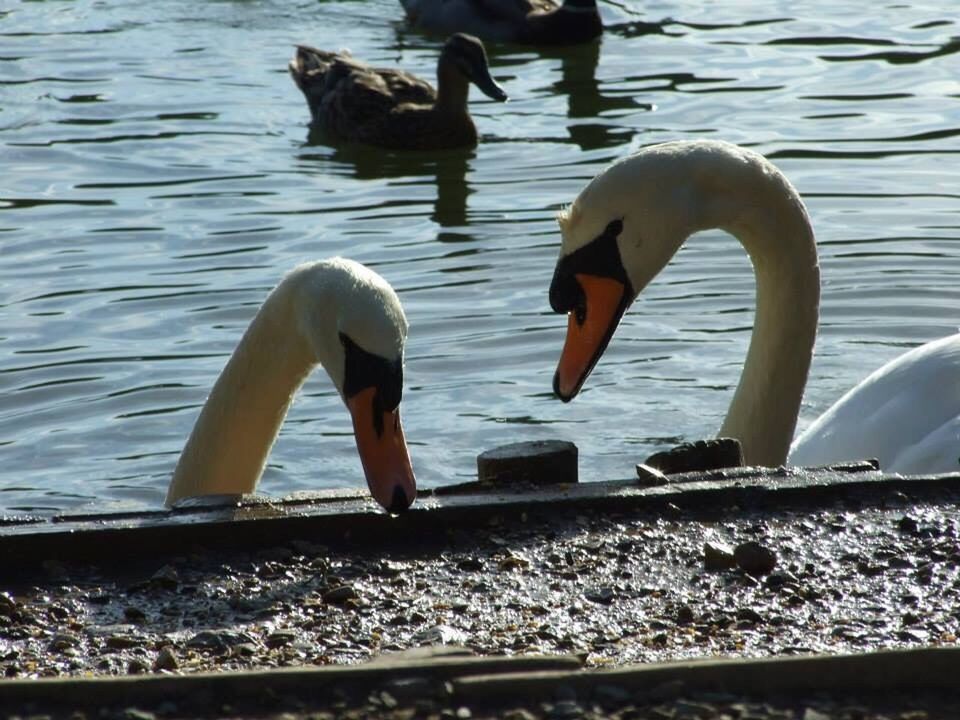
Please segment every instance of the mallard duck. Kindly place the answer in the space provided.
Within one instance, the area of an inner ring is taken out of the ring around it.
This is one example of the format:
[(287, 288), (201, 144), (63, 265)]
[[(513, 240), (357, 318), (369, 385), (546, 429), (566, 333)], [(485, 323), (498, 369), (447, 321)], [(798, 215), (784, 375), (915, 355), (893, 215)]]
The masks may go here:
[(559, 6), (552, 0), (400, 0), (411, 23), (425, 30), (439, 32), (469, 32), (487, 41), (510, 42), (539, 45), (558, 45), (588, 42), (600, 36), (603, 28), (595, 0), (564, 0)]
[(877, 458), (885, 472), (914, 473), (957, 472), (960, 468), (960, 333), (912, 349), (874, 372), (850, 391), (791, 443), (812, 356), (818, 321), (820, 274), (813, 230), (800, 195), (774, 165), (755, 152), (717, 141), (686, 141), (652, 146), (616, 163), (594, 178), (560, 217), (561, 252), (550, 288), (550, 303), (555, 312), (568, 314), (567, 336), (554, 379), (554, 391), (564, 402), (573, 399), (608, 345), (624, 312), (691, 234), (713, 228), (724, 229), (740, 240), (753, 262), (757, 283), (755, 323), (741, 377), (719, 435), (739, 439), (746, 464), (772, 466), (784, 464), (819, 465), (869, 457)]
[(507, 94), (491, 77), (483, 43), (475, 37), (458, 33), (448, 38), (440, 55), (437, 70), (437, 88), (407, 72), (390, 68), (374, 68), (353, 58), (346, 52), (333, 53), (306, 46), (297, 46), (296, 54), (289, 64), (291, 76), (306, 98), (314, 124), (333, 139), (360, 142), (387, 148), (427, 150), (471, 146), (477, 143), (477, 131), (466, 107), (470, 80), (489, 97), (498, 101), (507, 101)]
[(301, 265), (289, 272), (267, 297), (218, 378), (181, 453), (165, 499), (169, 506), (182, 498), (202, 495), (251, 493), (256, 487), (272, 446), (298, 389), (316, 365), (324, 367), (351, 413), (356, 443), (372, 498), (393, 514), (403, 511), (415, 500), (416, 484), (399, 416), (403, 377), (403, 351), (408, 325), (397, 295), (387, 281), (367, 267), (350, 260), (335, 258)]

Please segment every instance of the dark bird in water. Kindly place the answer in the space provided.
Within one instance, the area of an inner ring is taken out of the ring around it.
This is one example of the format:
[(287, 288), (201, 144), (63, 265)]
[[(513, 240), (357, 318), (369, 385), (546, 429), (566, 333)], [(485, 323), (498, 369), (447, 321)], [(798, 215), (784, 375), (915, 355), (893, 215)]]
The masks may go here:
[(428, 150), (472, 146), (477, 143), (477, 130), (467, 108), (469, 83), (473, 82), (487, 96), (498, 101), (507, 101), (507, 93), (492, 79), (483, 43), (475, 37), (457, 33), (446, 41), (438, 61), (436, 90), (427, 82), (407, 72), (392, 68), (375, 68), (354, 58), (347, 52), (330, 52), (307, 46), (297, 46), (296, 54), (289, 64), (291, 76), (304, 95), (311, 112), (313, 125), (328, 135), (331, 140), (359, 142), (387, 148)]
[(468, 32), (488, 41), (509, 42), (538, 45), (564, 45), (588, 42), (602, 35), (603, 27), (595, 0), (565, 0), (559, 5), (553, 0), (400, 0), (411, 23), (420, 29), (437, 32)]

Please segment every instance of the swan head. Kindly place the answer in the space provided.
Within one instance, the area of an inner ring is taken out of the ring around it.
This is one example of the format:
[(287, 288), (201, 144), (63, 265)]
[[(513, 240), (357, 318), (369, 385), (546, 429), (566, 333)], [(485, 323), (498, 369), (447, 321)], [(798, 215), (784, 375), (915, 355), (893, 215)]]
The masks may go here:
[(578, 392), (608, 345), (625, 311), (652, 279), (662, 270), (697, 225), (695, 191), (689, 173), (690, 147), (700, 143), (671, 143), (646, 149), (605, 169), (585, 187), (571, 205), (558, 215), (562, 238), (560, 254), (551, 283), (549, 296), (552, 310), (568, 315), (567, 335), (554, 378), (554, 393), (565, 402), (571, 400)]
[(306, 282), (299, 283), (302, 301), (295, 303), (301, 310), (299, 319), (301, 330), (317, 360), (326, 370), (350, 412), (357, 446), (366, 479), (373, 498), (392, 515), (404, 512), (416, 498), (416, 483), (399, 413), (403, 382), (403, 354), (408, 326), (400, 301), (392, 287), (380, 275), (360, 264), (340, 257), (298, 268)]

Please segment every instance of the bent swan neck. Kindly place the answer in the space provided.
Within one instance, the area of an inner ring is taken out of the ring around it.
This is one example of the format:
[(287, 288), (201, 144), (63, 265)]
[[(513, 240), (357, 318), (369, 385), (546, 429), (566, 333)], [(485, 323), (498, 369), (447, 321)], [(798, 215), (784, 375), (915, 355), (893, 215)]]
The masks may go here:
[(264, 468), (267, 458), (295, 394), (317, 363), (315, 355), (303, 334), (296, 329), (295, 293), (288, 282), (278, 286), (263, 304), (218, 378), (199, 416), (177, 464), (167, 498), (168, 505), (180, 498), (192, 495), (202, 486), (204, 494), (253, 492)]
[(800, 197), (783, 176), (778, 174), (765, 177), (761, 187), (752, 187), (739, 213), (723, 228), (738, 238), (751, 258), (756, 278), (756, 308), (753, 331), (740, 379), (720, 434), (740, 439), (747, 464), (778, 466), (785, 462), (795, 427), (812, 357), (817, 327), (820, 289), (819, 270), (814, 234)]

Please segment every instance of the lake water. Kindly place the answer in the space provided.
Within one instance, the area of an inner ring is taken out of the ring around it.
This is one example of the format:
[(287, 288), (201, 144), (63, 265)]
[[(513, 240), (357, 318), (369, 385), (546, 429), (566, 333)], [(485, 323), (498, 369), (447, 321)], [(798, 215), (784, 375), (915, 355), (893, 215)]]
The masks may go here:
[[(503, 106), (472, 90), (471, 108), (483, 140), (474, 151), (411, 155), (308, 143), (307, 107), (285, 70), (295, 42), (352, 50), (356, 57), (434, 78), (440, 39), (410, 31), (395, 0), (328, 2), (285, 0), (143, 3), (83, 0), (4, 3), (0, 14), (0, 511), (48, 514), (94, 501), (160, 507), (172, 467), (208, 390), (260, 301), (285, 271), (302, 261), (342, 254), (373, 266), (397, 288), (411, 323), (402, 411), (415, 469), (423, 487), (473, 478), (477, 452), (525, 439), (564, 438), (578, 443), (582, 480), (630, 476), (635, 462), (679, 440), (710, 436), (720, 424), (737, 380), (752, 324), (754, 286), (750, 266), (738, 243), (719, 232), (697, 235), (632, 308), (580, 397), (566, 406), (551, 395), (552, 377), (565, 333), (565, 319), (550, 312), (546, 294), (560, 242), (554, 214), (609, 162), (647, 144), (678, 138), (715, 137), (746, 144), (774, 159), (804, 195), (817, 232), (824, 280), (820, 337), (800, 421), (808, 422), (866, 373), (904, 349), (955, 331), (960, 321), (960, 31), (949, 3), (725, 2), (601, 2), (607, 32), (600, 45), (545, 52), (514, 46), (488, 46), (494, 75), (512, 98)], [(364, 484), (346, 411), (323, 372), (306, 384), (282, 431), (259, 489), (268, 494)]]

